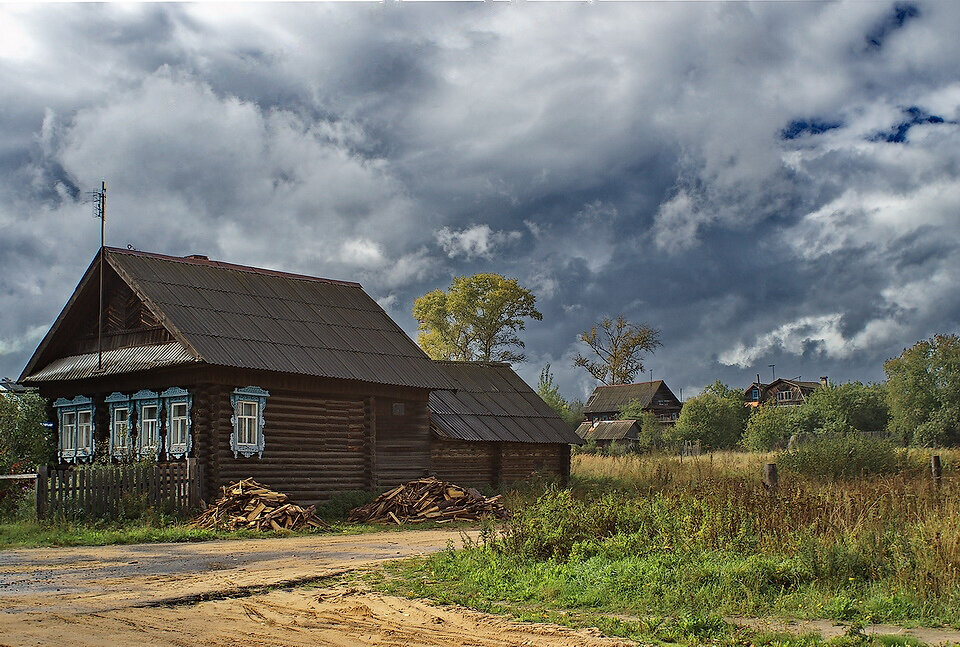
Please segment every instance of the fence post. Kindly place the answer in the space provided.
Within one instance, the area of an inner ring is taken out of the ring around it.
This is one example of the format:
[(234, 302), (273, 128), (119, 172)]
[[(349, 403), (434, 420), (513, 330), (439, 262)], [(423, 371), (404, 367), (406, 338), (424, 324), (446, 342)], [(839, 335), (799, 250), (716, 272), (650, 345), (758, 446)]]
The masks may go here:
[(200, 489), (199, 476), (199, 472), (197, 462), (197, 458), (187, 458), (186, 463), (186, 473), (188, 493), (187, 508), (191, 512), (199, 506), (199, 493)]
[(48, 465), (42, 465), (37, 467), (37, 474), (35, 490), (35, 513), (38, 521), (44, 518), (46, 514), (47, 492), (49, 469)]
[(778, 478), (777, 465), (774, 463), (764, 464), (764, 470), (763, 483), (771, 495), (775, 494), (778, 486)]
[(939, 455), (931, 455), (931, 475), (935, 486), (939, 487), (942, 482), (942, 469), (941, 460)]

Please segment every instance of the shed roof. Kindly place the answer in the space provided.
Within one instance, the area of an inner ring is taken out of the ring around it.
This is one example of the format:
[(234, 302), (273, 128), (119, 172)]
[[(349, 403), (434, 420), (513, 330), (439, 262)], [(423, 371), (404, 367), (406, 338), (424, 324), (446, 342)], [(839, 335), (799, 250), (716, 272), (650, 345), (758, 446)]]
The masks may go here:
[(655, 394), (665, 384), (663, 380), (621, 385), (602, 385), (597, 387), (588, 399), (583, 409), (585, 414), (604, 412), (619, 411), (626, 405), (634, 400), (638, 400), (643, 408), (650, 406)]
[(613, 421), (600, 421), (596, 423), (592, 423), (588, 421), (581, 424), (576, 431), (577, 435), (586, 440), (622, 440), (629, 439), (634, 440), (638, 438), (639, 426), (636, 420), (615, 420)]
[[(451, 387), (450, 380), (358, 284), (213, 261), (199, 256), (181, 258), (126, 249), (106, 248), (106, 262), (137, 294), (195, 361), (221, 366), (272, 371), (430, 389)], [(27, 381), (58, 379), (41, 377), (48, 367), (37, 366), (43, 350), (73, 302), (72, 298), (24, 371)], [(75, 296), (98, 267), (99, 254), (90, 266)], [(142, 370), (131, 365), (125, 371)]]
[(439, 361), (435, 364), (442, 369), (455, 385), (456, 391), (435, 391), (430, 394), (429, 403), (431, 427), (438, 436), (457, 440), (476, 441), (579, 444), (581, 440), (550, 406), (545, 403), (512, 369), (509, 364), (497, 362), (459, 362)]

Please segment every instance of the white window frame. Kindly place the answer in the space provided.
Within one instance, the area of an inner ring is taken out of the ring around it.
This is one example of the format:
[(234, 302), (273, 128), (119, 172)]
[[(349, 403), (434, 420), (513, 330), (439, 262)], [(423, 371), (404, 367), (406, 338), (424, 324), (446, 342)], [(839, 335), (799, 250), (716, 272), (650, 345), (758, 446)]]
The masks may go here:
[[(131, 456), (133, 451), (131, 437), (133, 414), (133, 405), (130, 396), (121, 393), (115, 392), (105, 398), (104, 402), (108, 405), (109, 417), (109, 452), (112, 459), (121, 459)], [(117, 420), (121, 412), (125, 412), (125, 419), (122, 424)]]
[[(96, 441), (96, 429), (95, 406), (91, 398), (83, 396), (77, 396), (71, 400), (60, 398), (53, 403), (57, 411), (59, 441), (58, 446), (59, 459), (66, 462), (76, 462), (92, 460), (94, 454)], [(81, 427), (81, 417), (87, 417), (89, 421)], [(65, 418), (70, 418), (70, 424), (66, 423)]]
[[(134, 453), (138, 459), (156, 459), (159, 455), (162, 446), (160, 441), (162, 403), (159, 394), (153, 391), (140, 390), (131, 397), (136, 412)], [(153, 410), (153, 417), (146, 417), (145, 412), (149, 409)], [(149, 429), (145, 429), (145, 425), (148, 421), (152, 423)]]
[[(269, 392), (259, 387), (251, 386), (235, 389), (231, 397), (233, 412), (231, 419), (232, 429), (230, 445), (235, 457), (241, 456), (248, 458), (255, 454), (261, 459), (265, 446), (265, 417), (264, 413)], [(249, 430), (251, 423), (253, 427), (253, 443), (249, 437), (241, 441), (241, 429), (245, 427)], [(244, 406), (254, 406), (253, 415), (244, 414)]]
[(794, 401), (795, 399), (792, 389), (788, 389), (786, 390), (781, 390), (777, 392), (777, 398), (778, 402), (789, 401)]
[[(185, 458), (189, 453), (192, 446), (191, 428), (192, 424), (191, 412), (192, 404), (192, 397), (187, 390), (177, 387), (171, 387), (160, 394), (165, 404), (164, 408), (166, 416), (166, 450), (168, 458)], [(174, 407), (185, 406), (184, 416), (174, 416)], [(182, 431), (183, 436), (175, 440), (183, 442), (174, 442), (174, 425), (179, 427), (178, 431)], [(182, 420), (182, 427), (179, 425)]]

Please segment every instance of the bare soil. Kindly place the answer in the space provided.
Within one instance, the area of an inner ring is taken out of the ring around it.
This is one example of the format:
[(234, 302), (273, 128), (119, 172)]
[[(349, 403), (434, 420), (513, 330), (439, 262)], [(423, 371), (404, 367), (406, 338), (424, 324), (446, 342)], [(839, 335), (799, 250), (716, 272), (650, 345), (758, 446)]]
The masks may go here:
[[(762, 631), (789, 633), (797, 635), (812, 633), (821, 635), (825, 640), (843, 635), (849, 628), (849, 624), (828, 620), (784, 620), (757, 618), (731, 617), (725, 619), (730, 623)], [(905, 628), (900, 626), (885, 624), (869, 624), (864, 627), (864, 632), (871, 635), (888, 635), (909, 636), (929, 645), (960, 644), (960, 630), (948, 628), (937, 628), (927, 627)]]
[(340, 645), (376, 646), (499, 647), (523, 645), (554, 647), (631, 645), (623, 640), (606, 638), (594, 630), (577, 631), (552, 625), (525, 624), (456, 607), (444, 607), (367, 592), (331, 583), (329, 588), (288, 588), (294, 584), (316, 581), (392, 559), (441, 550), (451, 543), (461, 545), (460, 533), (446, 529), (347, 536), (313, 536), (276, 539), (97, 547), (28, 549), (0, 552), (0, 646), (41, 645), (72, 645), (96, 647), (124, 645), (193, 646), (273, 646)]

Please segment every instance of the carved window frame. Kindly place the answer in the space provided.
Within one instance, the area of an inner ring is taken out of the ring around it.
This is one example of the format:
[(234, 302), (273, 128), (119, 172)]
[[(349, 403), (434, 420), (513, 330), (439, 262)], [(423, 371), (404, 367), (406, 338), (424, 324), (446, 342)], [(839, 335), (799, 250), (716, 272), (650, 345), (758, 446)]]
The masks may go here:
[[(109, 413), (109, 453), (111, 458), (120, 460), (133, 455), (133, 444), (132, 440), (133, 428), (133, 417), (134, 407), (130, 396), (119, 392), (114, 392), (105, 398), (104, 402), (107, 404)], [(118, 442), (117, 411), (126, 410), (126, 434), (122, 444)], [(121, 451), (117, 451), (118, 446), (122, 447)]]
[[(192, 395), (185, 389), (178, 387), (171, 387), (162, 392), (160, 396), (163, 401), (166, 421), (166, 451), (168, 458), (185, 458), (192, 449)], [(173, 411), (174, 405), (184, 404), (186, 408), (186, 423), (185, 438), (183, 443), (173, 444), (173, 424), (174, 420)]]
[[(159, 455), (162, 448), (161, 435), (161, 416), (163, 405), (160, 395), (156, 392), (148, 390), (140, 390), (131, 396), (136, 414), (136, 422), (134, 427), (136, 438), (134, 444), (134, 453), (138, 459), (156, 459)], [(145, 419), (143, 411), (145, 407), (155, 407), (156, 413), (155, 425), (152, 444), (144, 444), (144, 436), (143, 423)]]
[[(85, 396), (77, 396), (70, 400), (63, 398), (57, 399), (53, 405), (57, 411), (58, 431), (58, 458), (65, 462), (80, 462), (92, 459), (96, 448), (96, 420), (95, 416), (96, 408), (92, 399)], [(90, 441), (88, 446), (80, 447), (80, 413), (90, 413)], [(71, 427), (71, 445), (66, 448), (64, 442), (64, 414), (73, 414), (73, 423)]]
[[(230, 441), (230, 445), (235, 457), (241, 456), (248, 458), (255, 454), (261, 459), (265, 445), (265, 408), (269, 392), (259, 387), (249, 386), (235, 389), (231, 395), (231, 402), (233, 413), (231, 417), (232, 431)], [(256, 426), (257, 434), (255, 443), (241, 443), (239, 439), (240, 416), (242, 403), (252, 403), (256, 405)]]

